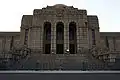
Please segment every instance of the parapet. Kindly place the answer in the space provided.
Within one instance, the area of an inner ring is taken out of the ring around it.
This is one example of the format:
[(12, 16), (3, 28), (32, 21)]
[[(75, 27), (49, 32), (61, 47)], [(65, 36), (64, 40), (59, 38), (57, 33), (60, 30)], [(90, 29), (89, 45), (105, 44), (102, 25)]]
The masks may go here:
[(97, 16), (95, 15), (89, 15), (87, 16), (88, 24), (90, 27), (99, 27), (99, 21)]
[(32, 24), (33, 15), (23, 15), (21, 23), (21, 26), (31, 26)]

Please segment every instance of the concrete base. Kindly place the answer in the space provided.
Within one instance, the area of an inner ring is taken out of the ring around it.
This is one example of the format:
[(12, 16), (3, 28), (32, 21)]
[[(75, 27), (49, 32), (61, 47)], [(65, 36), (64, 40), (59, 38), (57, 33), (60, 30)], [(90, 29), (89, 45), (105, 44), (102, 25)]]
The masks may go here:
[(120, 78), (120, 72), (118, 71), (1, 71), (0, 74), (0, 79), (5, 80), (119, 80)]

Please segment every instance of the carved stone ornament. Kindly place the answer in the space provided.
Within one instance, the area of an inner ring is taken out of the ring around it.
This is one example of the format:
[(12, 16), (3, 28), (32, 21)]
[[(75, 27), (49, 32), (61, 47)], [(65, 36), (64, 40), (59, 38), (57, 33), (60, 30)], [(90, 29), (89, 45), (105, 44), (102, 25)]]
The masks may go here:
[(62, 9), (56, 9), (56, 16), (59, 17), (63, 17), (64, 15), (64, 10)]

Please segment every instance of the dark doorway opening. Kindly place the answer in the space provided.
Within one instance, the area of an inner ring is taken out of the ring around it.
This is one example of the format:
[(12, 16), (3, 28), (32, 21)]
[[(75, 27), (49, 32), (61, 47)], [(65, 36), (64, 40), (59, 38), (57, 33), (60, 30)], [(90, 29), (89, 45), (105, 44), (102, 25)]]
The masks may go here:
[(70, 54), (75, 54), (75, 44), (71, 44), (69, 45), (70, 49)]
[(44, 30), (43, 37), (43, 48), (44, 52), (42, 53), (46, 54), (50, 54), (51, 52), (51, 23), (49, 22), (45, 22), (44, 24), (44, 28), (43, 32)]
[(49, 44), (45, 44), (45, 54), (50, 54), (51, 50), (51, 45)]
[(64, 52), (64, 48), (63, 44), (57, 44), (57, 49), (56, 53), (59, 54), (63, 54)]

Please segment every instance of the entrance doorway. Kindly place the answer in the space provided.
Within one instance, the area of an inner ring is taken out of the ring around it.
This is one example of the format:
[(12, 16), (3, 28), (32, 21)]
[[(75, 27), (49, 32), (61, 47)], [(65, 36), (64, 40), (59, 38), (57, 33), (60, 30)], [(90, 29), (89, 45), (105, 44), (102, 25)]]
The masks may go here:
[(75, 54), (75, 44), (71, 44), (69, 45), (70, 47), (70, 54)]
[(63, 44), (57, 44), (56, 54), (63, 54), (64, 52), (64, 48)]
[(45, 54), (50, 54), (51, 50), (51, 45), (49, 44), (45, 44)]

